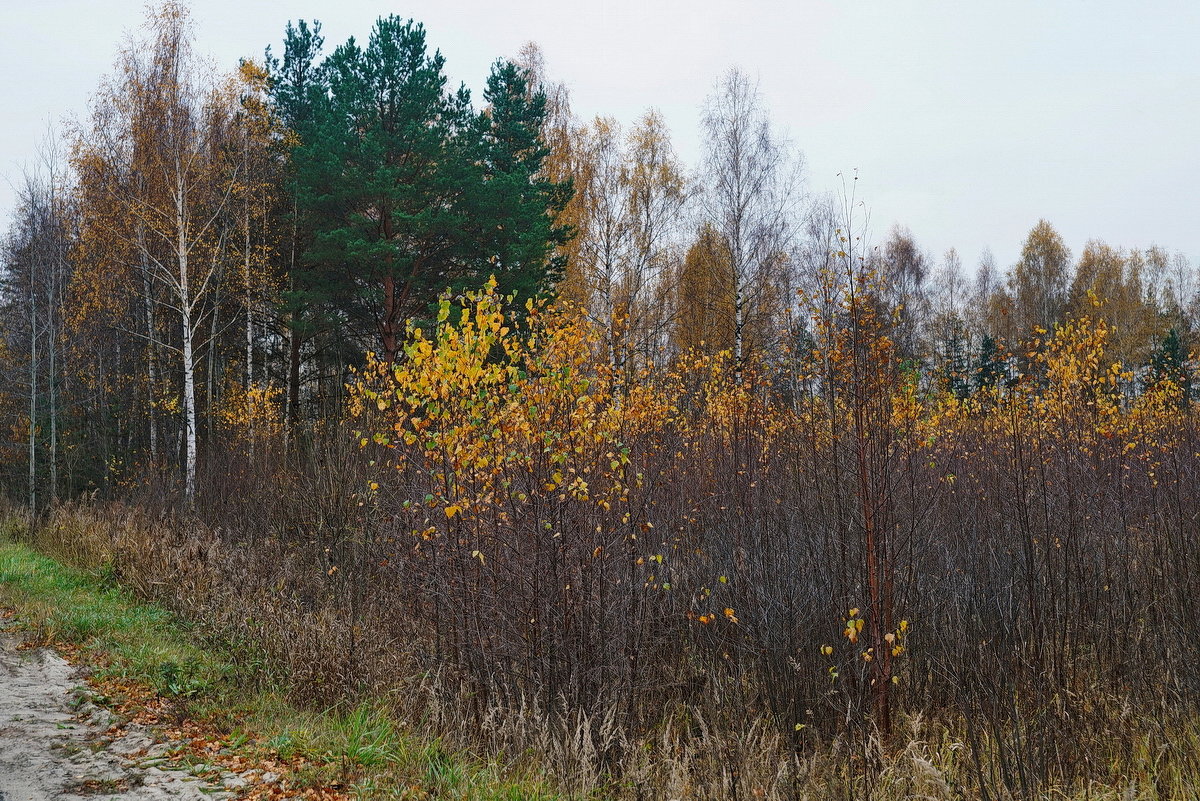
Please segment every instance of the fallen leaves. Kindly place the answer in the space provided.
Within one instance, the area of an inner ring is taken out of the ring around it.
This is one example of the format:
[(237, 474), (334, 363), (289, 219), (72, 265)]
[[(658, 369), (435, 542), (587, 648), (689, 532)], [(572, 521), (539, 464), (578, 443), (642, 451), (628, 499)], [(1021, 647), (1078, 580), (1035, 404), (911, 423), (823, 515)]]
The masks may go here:
[[(351, 797), (340, 783), (312, 786), (316, 765), (303, 755), (282, 756), (260, 739), (234, 743), (229, 735), (210, 723), (181, 716), (177, 703), (156, 693), (153, 688), (134, 680), (93, 674), (86, 679), (95, 699), (103, 699), (105, 707), (119, 715), (123, 721), (108, 728), (104, 737), (119, 738), (133, 724), (149, 727), (168, 747), (164, 754), (164, 768), (190, 771), (210, 781), (219, 782), (223, 775), (234, 774), (245, 784), (229, 788), (238, 798), (259, 801), (282, 799), (311, 799), (315, 801), (347, 801)], [(102, 653), (89, 651), (77, 645), (58, 642), (49, 634), (42, 632), (19, 646), (26, 649), (52, 647), (70, 663), (96, 669), (109, 661)], [(79, 792), (112, 792), (114, 788), (81, 786)], [(11, 613), (0, 614), (0, 623), (11, 621)]]

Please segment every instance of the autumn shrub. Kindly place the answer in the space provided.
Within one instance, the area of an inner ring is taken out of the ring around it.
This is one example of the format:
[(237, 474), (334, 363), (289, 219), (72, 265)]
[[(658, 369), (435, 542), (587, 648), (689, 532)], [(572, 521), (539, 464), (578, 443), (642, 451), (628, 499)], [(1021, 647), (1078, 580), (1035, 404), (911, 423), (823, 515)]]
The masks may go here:
[[(348, 421), (309, 432), (291, 447), (235, 436), (200, 485), (194, 514), (178, 515), (167, 493), (145, 480), (124, 504), (65, 506), (39, 530), (43, 545), (79, 561), (109, 564), (131, 586), (228, 635), (258, 645), (301, 700), (322, 706), (383, 697), (411, 724), (496, 753), (536, 753), (568, 790), (649, 798), (1032, 797), (1137, 787), (1135, 797), (1176, 797), (1200, 771), (1191, 752), (1200, 679), (1195, 482), (1200, 436), (1168, 378), (1130, 394), (1131, 373), (1105, 356), (1110, 330), (1100, 306), (1030, 343), (1027, 375), (966, 397), (931, 386), (900, 359), (869, 276), (860, 276), (813, 316), (813, 348), (789, 358), (736, 362), (728, 355), (683, 354), (668, 368), (628, 369), (615, 381), (601, 338), (570, 308), (530, 305), (515, 316), (493, 286), (440, 305), (428, 329), (414, 326), (397, 361), (370, 359), (352, 384)], [(235, 406), (226, 425), (249, 432)]]
[[(407, 361), (373, 368), (358, 387), (363, 447), (391, 470), (371, 485), (401, 522), (394, 539), (413, 543), (389, 568), (425, 584), (415, 609), (442, 624), (433, 657), (459, 668), (478, 694), (504, 706), (528, 696), (598, 716), (611, 704), (634, 740), (679, 709), (703, 716), (715, 729), (736, 730), (748, 719), (771, 720), (794, 755), (857, 731), (863, 771), (872, 763), (870, 739), (889, 739), (892, 715), (932, 714), (961, 729), (975, 761), (973, 783), (1015, 796), (1093, 776), (1096, 754), (1121, 765), (1112, 726), (1128, 702), (1152, 716), (1192, 708), (1174, 702), (1191, 682), (1195, 661), (1177, 634), (1185, 623), (1158, 595), (1163, 581), (1192, 586), (1163, 548), (1191, 560), (1194, 549), (1184, 534), (1190, 512), (1167, 521), (1151, 498), (1189, 476), (1176, 388), (1165, 382), (1130, 400), (1123, 388), (1132, 377), (1104, 356), (1109, 330), (1100, 315), (1079, 317), (1032, 345), (1033, 370), (1013, 387), (967, 399), (925, 390), (897, 354), (867, 275), (850, 288), (784, 402), (775, 368), (695, 358), (628, 391), (666, 391), (670, 401), (620, 398), (606, 388), (602, 350), (570, 317), (535, 320), (531, 335), (508, 331), (495, 296), (472, 296), (455, 319), (444, 302), (436, 334), (414, 331)], [(556, 444), (577, 442), (580, 426), (635, 467), (635, 481), (615, 485), (602, 460)], [(1181, 657), (1144, 662), (1149, 642), (1171, 644)], [(659, 405), (652, 424), (625, 428), (648, 403)]]

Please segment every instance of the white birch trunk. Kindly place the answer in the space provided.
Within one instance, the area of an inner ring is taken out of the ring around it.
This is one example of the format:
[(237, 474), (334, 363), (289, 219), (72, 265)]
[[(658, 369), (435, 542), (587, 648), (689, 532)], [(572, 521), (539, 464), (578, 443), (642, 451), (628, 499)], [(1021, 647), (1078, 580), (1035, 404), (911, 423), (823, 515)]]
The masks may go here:
[(187, 233), (187, 222), (185, 214), (185, 177), (177, 162), (176, 173), (176, 216), (177, 252), (179, 275), (179, 295), (182, 330), (183, 403), (185, 448), (185, 499), (190, 506), (194, 501), (196, 482), (197, 450), (197, 419), (195, 399), (194, 333), (192, 299), (190, 290)]
[[(250, 404), (250, 392), (253, 386), (253, 370), (254, 366), (253, 351), (253, 309), (251, 245), (250, 208), (249, 200), (246, 201), (244, 221), (244, 260), (243, 264), (245, 291), (244, 301), (245, 307), (245, 380), (246, 404)], [(247, 413), (250, 459), (254, 459), (255, 442), (254, 419), (253, 414)]]

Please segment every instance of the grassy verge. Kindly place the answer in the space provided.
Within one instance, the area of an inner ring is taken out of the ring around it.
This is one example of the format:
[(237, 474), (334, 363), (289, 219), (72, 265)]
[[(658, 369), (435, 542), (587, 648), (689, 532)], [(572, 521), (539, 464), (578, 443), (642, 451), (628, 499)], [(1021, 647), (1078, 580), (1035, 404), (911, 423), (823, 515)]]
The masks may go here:
[(72, 569), (21, 544), (0, 538), (0, 606), (14, 610), (21, 625), (41, 642), (66, 648), (70, 655), (93, 668), (92, 679), (102, 698), (125, 711), (154, 709), (153, 722), (188, 731), (187, 742), (203, 742), (210, 751), (219, 752), (228, 765), (262, 765), (285, 776), (286, 784), (299, 792), (321, 789), (324, 797), (497, 799), (550, 799), (556, 797), (537, 779), (507, 775), (502, 767), (445, 750), (438, 742), (406, 733), (380, 705), (313, 713), (288, 704), (266, 668), (249, 649), (205, 641), (166, 610), (140, 602), (103, 572)]

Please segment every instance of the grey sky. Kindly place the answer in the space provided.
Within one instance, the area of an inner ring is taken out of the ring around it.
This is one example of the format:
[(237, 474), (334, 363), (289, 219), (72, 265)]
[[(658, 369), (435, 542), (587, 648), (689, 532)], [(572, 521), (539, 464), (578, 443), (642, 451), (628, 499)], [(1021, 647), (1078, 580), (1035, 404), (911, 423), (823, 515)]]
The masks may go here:
[[(651, 105), (663, 111), (681, 155), (691, 166), (699, 160), (699, 108), (720, 72), (735, 64), (759, 80), (773, 119), (806, 156), (808, 190), (834, 190), (838, 171), (860, 170), (859, 194), (870, 206), (873, 235), (880, 240), (894, 221), (910, 226), (920, 246), (937, 254), (954, 245), (969, 266), (988, 245), (1003, 268), (1014, 262), (1026, 233), (1042, 216), (1054, 223), (1076, 255), (1089, 237), (1132, 248), (1158, 244), (1200, 259), (1197, 136), (1200, 126), (1200, 7), (1194, 0), (1123, 2), (1104, 0), (848, 0), (734, 3), (730, 0), (536, 0), (386, 3), (375, 0), (260, 2), (253, 0), (193, 0), (198, 50), (231, 69), (239, 56), (260, 56), (265, 45), (278, 42), (287, 19), (320, 19), (329, 49), (353, 34), (364, 39), (377, 15), (395, 13), (425, 22), (431, 44), (443, 51), (451, 81), (465, 81), (477, 94), (491, 62), (532, 39), (542, 45), (551, 77), (568, 83), (578, 115), (609, 114), (628, 124)], [(140, 0), (0, 0), (5, 17), (0, 47), (0, 214), (6, 218), (14, 202), (9, 184), (31, 160), (48, 123), (85, 110), (88, 95), (109, 70), (125, 32), (139, 25), (145, 8)]]

